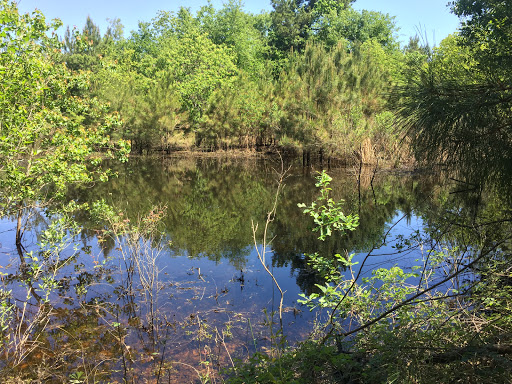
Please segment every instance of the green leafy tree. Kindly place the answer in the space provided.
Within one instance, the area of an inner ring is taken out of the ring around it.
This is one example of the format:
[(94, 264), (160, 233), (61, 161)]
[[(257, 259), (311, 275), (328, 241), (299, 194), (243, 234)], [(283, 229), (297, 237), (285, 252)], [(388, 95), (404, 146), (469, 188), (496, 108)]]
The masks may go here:
[[(2, 1), (0, 5), (0, 17), (3, 21), (0, 31), (0, 129), (0, 215), (14, 215), (17, 219), (16, 243), (23, 263), (22, 250), (23, 221), (34, 207), (52, 208), (60, 204), (70, 183), (88, 183), (109, 177), (107, 173), (96, 168), (103, 157), (119, 155), (123, 160), (129, 149), (124, 142), (113, 143), (109, 135), (120, 125), (117, 116), (107, 114), (107, 108), (95, 99), (85, 100), (73, 93), (88, 86), (88, 78), (84, 75), (73, 75), (63, 64), (59, 64), (60, 47), (54, 29), (60, 25), (57, 21), (47, 26), (44, 16), (36, 10), (32, 15), (20, 15), (14, 2)], [(104, 154), (96, 154), (99, 149)]]
[(300, 0), (271, 0), (272, 8), (271, 17), (272, 22), (269, 35), (270, 44), (274, 49), (274, 56), (279, 59), (286, 55), (292, 50), (299, 52), (304, 49), (307, 41), (315, 32), (316, 27), (314, 25), (318, 20), (323, 18), (327, 14), (340, 12), (348, 7), (354, 1), (350, 0), (312, 0), (308, 1)]
[(266, 91), (261, 87), (261, 83), (249, 78), (248, 74), (242, 73), (234, 81), (227, 83), (213, 94), (209, 101), (202, 127), (202, 131), (205, 137), (210, 141), (213, 148), (221, 147), (226, 148), (230, 146), (251, 148), (269, 141), (272, 137), (272, 133), (265, 125), (265, 113), (267, 109)]
[(236, 57), (232, 49), (223, 43), (215, 44), (200, 28), (200, 22), (185, 8), (181, 8), (177, 14), (162, 11), (149, 23), (139, 23), (139, 29), (133, 32), (128, 40), (117, 45), (104, 61), (102, 69), (95, 75), (98, 95), (112, 103), (114, 108), (119, 110), (125, 122), (123, 129), (125, 138), (130, 139), (138, 151), (162, 148), (170, 150), (173, 142), (188, 147), (195, 140), (199, 146), (204, 138), (202, 126), (203, 115), (208, 106), (210, 96), (225, 83), (229, 83), (232, 77), (237, 74)]
[(109, 103), (113, 109), (119, 112), (123, 121), (123, 126), (118, 133), (118, 137), (130, 141), (132, 150), (140, 153), (157, 149), (163, 149), (169, 152), (172, 146), (173, 138), (177, 132), (178, 127), (182, 130), (187, 127), (187, 114), (183, 110), (179, 95), (176, 89), (174, 79), (169, 70), (162, 70), (155, 74), (155, 78), (149, 78), (137, 72), (138, 65), (132, 59), (133, 51), (129, 50), (113, 57), (102, 59), (102, 68), (93, 75), (94, 92), (99, 98)]
[(92, 70), (99, 65), (99, 52), (102, 41), (99, 28), (92, 20), (89, 15), (81, 33), (75, 27), (71, 32), (69, 26), (68, 26), (64, 35), (64, 42), (63, 49), (66, 54), (64, 59), (68, 67), (69, 68), (76, 71), (81, 70)]
[(197, 19), (201, 24), (201, 30), (208, 35), (215, 44), (230, 47), (235, 55), (235, 62), (238, 68), (242, 69), (256, 78), (264, 71), (265, 64), (264, 59), (267, 53), (268, 49), (266, 40), (263, 34), (257, 29), (256, 24), (258, 20), (254, 15), (244, 12), (242, 4), (239, 0), (231, 0), (225, 4), (223, 8), (216, 12), (211, 4), (202, 8), (198, 13)]
[(237, 72), (232, 52), (225, 47), (215, 45), (206, 35), (191, 33), (177, 39), (171, 38), (165, 41), (162, 47), (162, 59), (166, 69), (174, 79), (174, 85), (183, 107), (188, 113), (192, 124), (197, 124), (202, 116), (207, 104), (208, 99), (214, 90), (221, 86), (223, 82), (229, 81)]
[(300, 0), (272, 0), (271, 2), (273, 9), (271, 16), (272, 23), (269, 35), (270, 44), (274, 49), (274, 57), (279, 58), (285, 56), (293, 49), (295, 51), (301, 51), (305, 46), (305, 44), (310, 34), (311, 19), (311, 14), (306, 5)]
[(461, 18), (460, 34), (462, 38), (462, 44), (473, 49), (473, 54), (477, 57), (481, 67), (485, 67), (490, 71), (499, 71), (499, 76), (510, 76), (510, 69), (512, 65), (512, 48), (510, 43), (512, 36), (512, 27), (511, 23), (512, 15), (512, 10), (509, 3), (505, 1), (489, 0), (479, 0), (475, 1), (463, 0), (458, 0), (450, 3), (451, 7), (453, 13)]
[(313, 27), (315, 33), (314, 37), (328, 46), (334, 46), (340, 41), (347, 41), (350, 47), (370, 40), (374, 40), (390, 51), (398, 49), (397, 33), (398, 29), (395, 24), (394, 17), (378, 12), (362, 10), (363, 11), (357, 11), (351, 7), (343, 8), (327, 8), (328, 12), (321, 13), (317, 19)]
[(82, 33), (83, 38), (87, 41), (87, 52), (95, 52), (97, 48), (101, 42), (101, 36), (99, 28), (92, 20), (88, 15)]
[(124, 27), (119, 18), (112, 19), (107, 19), (108, 23), (107, 31), (105, 33), (101, 41), (100, 47), (100, 51), (107, 54), (114, 48), (113, 46), (124, 42)]
[(198, 12), (198, 17), (194, 17), (190, 9), (185, 7), (180, 7), (177, 13), (166, 11), (159, 11), (157, 16), (153, 19), (151, 24), (154, 31), (154, 37), (164, 39), (173, 36), (179, 38), (187, 34), (190, 34), (203, 32), (201, 28), (201, 24), (203, 17), (199, 15), (206, 14), (213, 15), (215, 12), (212, 6), (203, 6)]

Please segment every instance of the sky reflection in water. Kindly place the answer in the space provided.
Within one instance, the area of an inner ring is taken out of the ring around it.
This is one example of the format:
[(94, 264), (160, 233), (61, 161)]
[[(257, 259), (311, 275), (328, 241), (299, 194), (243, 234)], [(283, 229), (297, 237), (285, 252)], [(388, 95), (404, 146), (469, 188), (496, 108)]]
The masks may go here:
[[(206, 325), (210, 333), (225, 329), (227, 323), (232, 325), (233, 354), (243, 358), (258, 343), (269, 343), (268, 322), (272, 312), (278, 310), (280, 296), (271, 279), (262, 266), (254, 249), (251, 222), (260, 224), (256, 239), (260, 243), (266, 214), (272, 203), (276, 188), (274, 168), (280, 166), (271, 160), (177, 159), (135, 159), (117, 169), (119, 177), (107, 183), (71, 192), (70, 198), (83, 202), (103, 199), (133, 222), (156, 206), (166, 206), (166, 214), (162, 222), (165, 245), (157, 259), (158, 274), (157, 309), (162, 319), (161, 330), (173, 324), (174, 337), (168, 337), (167, 352), (178, 354), (191, 353), (198, 345), (198, 338), (187, 333), (187, 329)], [(439, 180), (434, 177), (425, 177), (387, 172), (373, 174), (373, 169), (363, 170), (358, 189), (356, 169), (331, 170), (333, 198), (345, 200), (346, 212), (360, 213), (360, 227), (345, 237), (336, 236), (324, 242), (318, 241), (316, 233), (311, 232), (312, 223), (297, 206), (300, 201), (308, 204), (316, 198), (315, 171), (292, 167), (288, 173), (275, 220), (270, 224), (268, 238), (272, 240), (265, 259), (284, 291), (284, 332), (291, 343), (302, 339), (313, 327), (314, 315), (297, 303), (298, 294), (315, 292), (319, 279), (307, 265), (305, 254), (316, 252), (326, 255), (348, 251), (357, 253), (354, 260), (361, 264), (368, 252), (377, 245), (363, 268), (362, 276), (370, 275), (372, 269), (399, 265), (408, 271), (422, 255), (417, 249), (397, 254), (395, 240), (397, 236), (410, 237), (414, 232), (423, 230), (422, 213), (431, 209), (426, 199), (437, 187)], [(114, 324), (145, 323), (144, 318), (150, 310), (146, 303), (133, 301), (129, 294), (130, 289), (140, 289), (139, 279), (133, 277), (131, 288), (128, 283), (130, 278), (115, 241), (104, 238), (98, 243), (98, 233), (85, 216), (76, 219), (86, 228), (78, 241), (84, 252), (59, 275), (61, 286), (58, 293), (50, 299), (62, 312), (54, 327), (73, 328), (67, 323), (77, 310), (97, 306), (97, 317), (93, 319), (88, 315), (83, 318), (84, 326), (94, 324), (100, 328)], [(15, 273), (18, 261), (15, 252), (13, 223), (4, 219), (0, 224), (0, 264), (11, 273)], [(35, 229), (26, 236), (28, 249), (37, 243), (37, 228), (41, 228), (48, 219), (41, 215), (37, 220), (29, 223)], [(146, 343), (136, 332), (129, 332), (123, 340), (132, 345)], [(22, 295), (23, 291), (18, 288), (13, 278), (14, 295)], [(105, 343), (111, 346), (112, 354), (119, 353), (108, 338)]]

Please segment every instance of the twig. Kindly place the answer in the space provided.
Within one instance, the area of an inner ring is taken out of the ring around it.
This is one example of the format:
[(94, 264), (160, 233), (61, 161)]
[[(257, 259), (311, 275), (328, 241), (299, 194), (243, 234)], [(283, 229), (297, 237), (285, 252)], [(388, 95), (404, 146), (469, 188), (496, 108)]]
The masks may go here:
[(353, 330), (342, 333), (345, 337), (358, 332), (365, 329), (381, 320), (402, 307), (407, 305), (411, 305), (417, 298), (438, 287), (442, 285), (461, 274), (463, 272), (467, 270), (472, 266), (496, 249), (507, 240), (512, 239), (512, 236), (497, 243), (487, 251), (480, 254), (479, 256), (462, 268), (458, 270), (444, 279), (428, 288), (412, 296), (391, 308), (372, 320), (360, 326)]
[(257, 237), (256, 235), (258, 227), (257, 222), (256, 225), (252, 219), (251, 224), (253, 235), (253, 239), (255, 248), (259, 259), (265, 270), (269, 274), (280, 293), (279, 315), (281, 327), (282, 327), (282, 312), (284, 296), (284, 292), (277, 281), (275, 277), (266, 264), (265, 259), (267, 243), (267, 238), (268, 228), (270, 224), (274, 219), (278, 201), (278, 198), (284, 186), (283, 181), (287, 172), (290, 168), (284, 171), (284, 164), (281, 155), (279, 154), (281, 161), (281, 172), (277, 172), (279, 177), (278, 184), (272, 208), (267, 214), (267, 217), (263, 234), (262, 250), (260, 252), (257, 242)]
[(236, 367), (233, 361), (230, 353), (226, 345), (224, 340), (224, 336), (221, 337), (221, 336), (217, 328), (217, 326), (215, 329), (217, 334), (223, 345), (226, 351), (231, 363), (233, 368), (235, 371), (236, 373)]

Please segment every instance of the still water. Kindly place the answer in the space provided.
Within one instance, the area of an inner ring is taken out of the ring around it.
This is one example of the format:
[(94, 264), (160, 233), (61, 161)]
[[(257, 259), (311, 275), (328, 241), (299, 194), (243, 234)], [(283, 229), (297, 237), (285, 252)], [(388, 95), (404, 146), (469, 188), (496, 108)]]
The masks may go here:
[[(177, 382), (208, 366), (227, 367), (234, 358), (243, 359), (256, 350), (267, 350), (277, 340), (276, 333), (280, 329), (278, 312), (280, 293), (258, 256), (255, 245), (262, 251), (263, 228), (275, 197), (282, 163), (273, 159), (171, 158), (135, 159), (126, 164), (114, 166), (118, 176), (108, 182), (73, 191), (69, 197), (79, 203), (103, 200), (128, 223), (142, 223), (151, 211), (151, 220), (161, 213), (157, 235), (137, 238), (131, 245), (126, 237), (114, 238), (104, 223), (100, 226), (87, 215), (74, 217), (84, 229), (71, 243), (77, 244), (78, 254), (57, 274), (58, 288), (49, 296), (53, 310), (45, 336), (39, 339), (38, 354), (30, 357), (33, 361), (57, 359), (55, 349), (69, 352), (60, 364), (62, 372), (81, 372), (88, 369), (100, 378), (120, 379), (134, 372), (152, 374), (157, 366)], [(314, 185), (318, 169), (306, 169), (292, 165), (285, 174), (282, 193), (278, 197), (276, 215), (268, 227), (265, 262), (284, 292), (282, 331), (286, 343), (293, 344), (303, 339), (326, 314), (312, 312), (296, 302), (300, 293), (312, 293), (321, 281), (307, 264), (307, 255), (316, 252), (322, 255), (355, 253), (356, 269), (362, 268), (361, 276), (369, 276), (373, 269), (397, 265), (408, 271), (420, 263), (431, 233), (442, 225), (435, 220), (448, 197), (446, 181), (434, 174), (352, 168), (330, 170), (333, 199), (344, 199), (345, 213), (359, 214), (361, 224), (355, 231), (343, 236), (335, 236), (323, 242), (311, 231), (313, 223), (296, 205), (301, 202), (309, 205), (319, 194)], [(14, 222), (4, 219), (0, 224), (0, 263), (15, 297), (21, 301), (27, 290), (18, 279), (19, 260), (14, 243)], [(40, 232), (50, 220), (42, 212), (26, 221), (25, 248), (36, 249)], [(147, 262), (142, 268), (133, 261), (134, 253)], [(72, 255), (71, 246), (63, 252)]]

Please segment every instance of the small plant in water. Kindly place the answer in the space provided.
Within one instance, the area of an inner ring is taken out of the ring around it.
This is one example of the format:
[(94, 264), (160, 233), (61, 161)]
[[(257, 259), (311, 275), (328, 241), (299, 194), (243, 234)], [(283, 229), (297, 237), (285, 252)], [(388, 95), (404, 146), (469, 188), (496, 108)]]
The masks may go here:
[(342, 208), (343, 200), (336, 202), (329, 196), (331, 189), (329, 186), (332, 179), (324, 170), (316, 178), (318, 182), (314, 185), (320, 189), (320, 195), (315, 202), (312, 202), (310, 206), (300, 202), (297, 207), (304, 208), (304, 213), (310, 215), (313, 219), (316, 225), (313, 229), (314, 232), (320, 232), (319, 239), (323, 241), (335, 231), (337, 231), (343, 234), (347, 231), (352, 231), (357, 228), (359, 219), (357, 215), (344, 215)]

